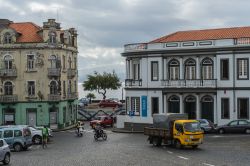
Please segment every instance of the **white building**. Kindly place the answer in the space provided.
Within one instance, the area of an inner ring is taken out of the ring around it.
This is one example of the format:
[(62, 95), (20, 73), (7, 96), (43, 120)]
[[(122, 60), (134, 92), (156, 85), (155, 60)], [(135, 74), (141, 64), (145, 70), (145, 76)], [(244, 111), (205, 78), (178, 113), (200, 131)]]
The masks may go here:
[[(187, 113), (190, 119), (194, 119), (203, 118), (208, 119), (219, 125), (224, 124), (235, 119), (249, 119), (249, 106), (250, 90), (249, 69), (250, 47), (250, 27), (240, 27), (236, 28), (229, 28), (204, 30), (182, 31), (171, 34), (152, 41), (148, 43), (130, 44), (126, 45), (122, 56), (126, 58), (126, 109), (128, 114), (121, 120), (125, 122), (125, 126), (135, 125), (152, 124), (152, 114), (157, 113), (165, 113), (170, 112)], [(129, 116), (130, 111), (135, 111), (134, 117)]]

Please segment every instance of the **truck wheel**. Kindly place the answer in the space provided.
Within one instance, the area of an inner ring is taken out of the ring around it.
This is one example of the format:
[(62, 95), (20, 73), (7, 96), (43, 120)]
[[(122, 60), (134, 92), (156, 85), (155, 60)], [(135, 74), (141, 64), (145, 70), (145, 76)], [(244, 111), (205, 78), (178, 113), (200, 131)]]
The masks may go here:
[(179, 140), (175, 140), (175, 146), (177, 149), (181, 149), (182, 147), (181, 142)]
[(195, 149), (199, 146), (197, 145), (192, 145), (192, 148)]
[(160, 145), (161, 147), (162, 140), (160, 138), (156, 137), (154, 137), (153, 140), (153, 146), (159, 147)]
[(22, 145), (19, 143), (15, 143), (13, 146), (13, 147), (16, 152), (20, 152), (22, 149)]

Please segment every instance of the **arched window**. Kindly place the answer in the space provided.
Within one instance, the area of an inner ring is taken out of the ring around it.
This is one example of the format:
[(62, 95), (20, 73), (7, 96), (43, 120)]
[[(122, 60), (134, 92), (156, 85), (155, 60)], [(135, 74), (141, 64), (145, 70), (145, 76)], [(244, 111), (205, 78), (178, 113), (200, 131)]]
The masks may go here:
[(58, 85), (56, 81), (51, 81), (50, 84), (50, 94), (57, 94), (58, 92)]
[(13, 95), (13, 86), (12, 82), (8, 81), (4, 83), (4, 95)]
[(11, 55), (6, 55), (4, 58), (4, 63), (5, 69), (12, 69), (13, 67), (13, 62), (12, 64), (13, 60), (13, 59)]
[(8, 32), (7, 31), (4, 35), (4, 42), (5, 44), (9, 44), (12, 43), (12, 37), (10, 33)]
[(51, 32), (49, 35), (49, 42), (52, 43), (56, 43), (56, 33), (55, 32)]
[(201, 66), (202, 64), (202, 79), (207, 80), (213, 79), (213, 62), (210, 58), (207, 58), (203, 59)]
[(180, 100), (178, 96), (172, 95), (174, 96), (169, 97), (168, 104), (168, 112), (171, 113), (179, 113), (180, 111)]
[(211, 96), (207, 95), (205, 96), (203, 96), (201, 100), (203, 102), (213, 102), (213, 98)]
[(195, 60), (190, 58), (191, 59), (186, 60), (185, 65), (185, 79), (187, 80), (191, 80), (196, 79), (196, 64)]
[(49, 59), (51, 62), (51, 68), (56, 68), (57, 66), (57, 59), (55, 55), (51, 55)]
[(179, 78), (179, 70), (180, 72), (179, 67), (179, 61), (175, 59), (174, 59), (170, 61), (169, 64), (169, 79), (172, 80), (178, 80)]
[(188, 95), (185, 99), (186, 102), (196, 102), (196, 98), (195, 97), (190, 95), (189, 97)]

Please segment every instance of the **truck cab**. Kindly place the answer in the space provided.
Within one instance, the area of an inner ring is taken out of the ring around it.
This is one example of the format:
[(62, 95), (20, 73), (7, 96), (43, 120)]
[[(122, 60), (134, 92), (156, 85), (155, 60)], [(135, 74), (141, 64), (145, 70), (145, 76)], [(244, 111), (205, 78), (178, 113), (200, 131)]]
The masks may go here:
[(174, 121), (173, 132), (173, 137), (174, 143), (177, 148), (181, 148), (183, 146), (191, 146), (194, 148), (198, 147), (199, 144), (202, 144), (203, 140), (203, 132), (200, 127), (199, 122), (195, 120), (176, 120)]

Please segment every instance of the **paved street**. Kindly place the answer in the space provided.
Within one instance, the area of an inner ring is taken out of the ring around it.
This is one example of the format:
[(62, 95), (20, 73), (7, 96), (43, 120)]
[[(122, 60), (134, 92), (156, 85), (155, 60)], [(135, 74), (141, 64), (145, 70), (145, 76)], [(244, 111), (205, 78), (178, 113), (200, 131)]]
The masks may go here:
[(144, 135), (140, 134), (132, 134), (112, 133), (111, 131), (107, 131), (108, 135), (108, 141), (94, 141), (93, 136), (93, 132), (89, 129), (87, 129), (83, 137), (76, 137), (73, 130), (55, 133), (54, 134), (53, 142), (49, 144), (47, 149), (42, 149), (40, 145), (32, 147), (30, 150), (18, 153), (14, 152), (12, 153), (11, 164), (13, 166), (80, 166), (125, 166), (129, 165), (134, 166), (162, 166), (204, 166), (249, 166), (250, 160), (250, 135), (216, 135), (208, 134), (205, 139), (205, 143), (195, 150), (189, 149), (181, 150), (166, 146), (158, 148), (149, 145)]

